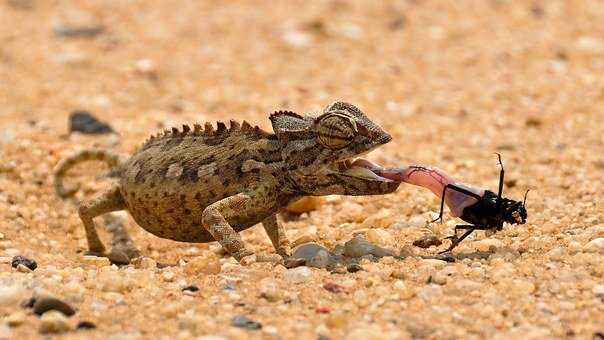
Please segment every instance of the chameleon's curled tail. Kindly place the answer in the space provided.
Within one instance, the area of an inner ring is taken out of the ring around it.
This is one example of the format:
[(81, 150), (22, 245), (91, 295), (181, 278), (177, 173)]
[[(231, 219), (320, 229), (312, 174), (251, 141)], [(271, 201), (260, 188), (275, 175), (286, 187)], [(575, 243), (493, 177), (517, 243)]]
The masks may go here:
[(107, 164), (111, 170), (113, 170), (126, 160), (125, 156), (107, 150), (95, 149), (86, 149), (78, 152), (71, 156), (59, 161), (55, 167), (54, 172), (54, 188), (57, 195), (63, 198), (71, 196), (77, 192), (79, 188), (77, 185), (73, 187), (66, 188), (63, 184), (63, 180), (65, 175), (72, 167), (81, 162), (88, 161), (101, 161)]

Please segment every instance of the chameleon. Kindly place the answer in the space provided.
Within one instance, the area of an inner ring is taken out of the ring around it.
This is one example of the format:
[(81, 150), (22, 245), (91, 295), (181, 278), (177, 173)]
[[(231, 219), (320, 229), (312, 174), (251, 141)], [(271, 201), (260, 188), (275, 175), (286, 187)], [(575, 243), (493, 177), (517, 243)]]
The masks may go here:
[[(278, 214), (289, 204), (305, 196), (344, 195), (381, 195), (394, 192), (402, 182), (379, 176), (375, 169), (383, 169), (372, 162), (358, 157), (391, 141), (392, 137), (354, 105), (344, 102), (333, 102), (318, 113), (299, 114), (291, 111), (277, 111), (269, 115), (273, 133), (269, 133), (245, 121), (241, 123), (231, 120), (228, 128), (224, 122), (199, 124), (166, 130), (149, 138), (130, 156), (124, 155), (101, 149), (86, 149), (59, 161), (54, 169), (54, 189), (60, 197), (73, 196), (79, 187), (65, 187), (63, 182), (68, 170), (80, 162), (94, 160), (106, 163), (110, 169), (110, 175), (117, 179), (110, 187), (93, 199), (79, 204), (78, 212), (85, 230), (89, 254), (104, 256), (105, 248), (97, 233), (93, 218), (114, 211), (126, 210), (140, 227), (158, 237), (182, 242), (203, 243), (216, 241), (242, 265), (258, 262), (283, 260), (291, 254), (290, 244)], [(262, 224), (276, 252), (271, 254), (253, 252), (237, 233), (258, 224)]]

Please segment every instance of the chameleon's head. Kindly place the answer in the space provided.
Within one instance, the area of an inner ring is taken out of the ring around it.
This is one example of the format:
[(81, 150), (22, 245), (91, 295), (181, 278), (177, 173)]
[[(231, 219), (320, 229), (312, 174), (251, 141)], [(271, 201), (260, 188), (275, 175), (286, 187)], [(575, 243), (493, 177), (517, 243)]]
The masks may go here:
[(353, 105), (342, 102), (336, 102), (327, 106), (319, 116), (301, 116), (292, 112), (276, 112), (270, 117), (274, 131), (282, 145), (282, 157), (288, 167), (290, 176), (298, 188), (308, 195), (328, 195), (332, 194), (359, 195), (386, 194), (394, 191), (400, 183), (377, 175), (374, 171), (378, 169), (377, 165), (358, 157), (390, 141), (391, 136), (367, 118), (363, 112)]

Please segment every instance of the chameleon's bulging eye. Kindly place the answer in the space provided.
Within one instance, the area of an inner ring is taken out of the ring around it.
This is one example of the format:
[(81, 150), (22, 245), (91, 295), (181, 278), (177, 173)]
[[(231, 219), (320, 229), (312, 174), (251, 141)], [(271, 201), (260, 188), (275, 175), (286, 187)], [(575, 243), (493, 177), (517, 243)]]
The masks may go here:
[(334, 113), (335, 114), (330, 114), (323, 117), (319, 120), (317, 128), (318, 139), (321, 144), (332, 149), (342, 149), (351, 143), (358, 131), (356, 124), (352, 119), (342, 114)]

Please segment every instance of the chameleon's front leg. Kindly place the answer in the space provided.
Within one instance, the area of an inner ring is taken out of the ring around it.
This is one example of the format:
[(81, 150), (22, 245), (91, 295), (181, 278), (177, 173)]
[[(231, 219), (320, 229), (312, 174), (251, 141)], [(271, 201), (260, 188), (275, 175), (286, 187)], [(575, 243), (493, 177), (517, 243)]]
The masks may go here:
[(205, 208), (202, 214), (202, 225), (213, 237), (217, 241), (239, 262), (243, 265), (248, 265), (255, 262), (276, 262), (280, 260), (280, 256), (273, 254), (273, 256), (265, 254), (261, 254), (255, 255), (251, 250), (247, 248), (241, 237), (228, 223), (227, 219), (243, 212), (247, 210), (254, 209), (254, 203), (251, 196), (240, 192), (239, 194), (225, 198), (214, 203)]
[(262, 221), (263, 226), (273, 245), (277, 253), (281, 256), (285, 258), (291, 255), (290, 241), (288, 240), (284, 229), (276, 214), (273, 214)]

